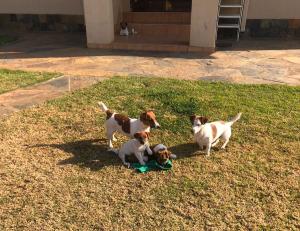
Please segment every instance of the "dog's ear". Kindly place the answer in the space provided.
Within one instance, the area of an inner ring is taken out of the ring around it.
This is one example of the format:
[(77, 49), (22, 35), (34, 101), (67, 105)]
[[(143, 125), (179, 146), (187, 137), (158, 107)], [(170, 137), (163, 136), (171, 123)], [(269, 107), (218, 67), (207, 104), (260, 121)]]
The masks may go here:
[(150, 132), (145, 132), (147, 136), (147, 138), (150, 138)]
[(199, 117), (199, 119), (202, 125), (203, 124), (204, 124), (208, 122), (208, 118), (206, 117), (201, 117), (203, 116)]
[(194, 124), (195, 118), (196, 120), (196, 115), (191, 115), (190, 118), (191, 123)]
[(172, 151), (166, 150), (168, 158), (170, 159), (173, 154), (170, 152)]
[(138, 139), (141, 138), (141, 134), (139, 133), (135, 133), (134, 136), (134, 138)]
[(140, 120), (143, 121), (147, 120), (148, 119), (147, 116), (148, 118), (147, 112), (145, 112), (140, 115)]

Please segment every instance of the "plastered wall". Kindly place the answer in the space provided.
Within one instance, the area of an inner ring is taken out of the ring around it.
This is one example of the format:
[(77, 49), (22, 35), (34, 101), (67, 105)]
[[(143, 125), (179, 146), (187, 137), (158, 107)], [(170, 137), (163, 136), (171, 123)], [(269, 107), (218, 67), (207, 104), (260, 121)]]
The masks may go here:
[(0, 0), (0, 14), (56, 14), (77, 15), (83, 15), (83, 0)]

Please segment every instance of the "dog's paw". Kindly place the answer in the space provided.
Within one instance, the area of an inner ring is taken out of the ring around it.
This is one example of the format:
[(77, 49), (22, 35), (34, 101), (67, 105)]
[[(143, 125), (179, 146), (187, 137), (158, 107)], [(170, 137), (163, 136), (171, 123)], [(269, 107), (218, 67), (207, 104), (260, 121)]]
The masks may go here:
[(206, 153), (205, 156), (207, 158), (211, 157), (210, 156), (210, 153)]
[(146, 162), (147, 162), (149, 158), (147, 156), (143, 156), (143, 160)]
[(173, 154), (171, 154), (170, 157), (172, 159), (176, 159), (177, 157), (177, 155)]
[(146, 164), (144, 163), (146, 162), (142, 161), (139, 163), (144, 166)]
[(123, 164), (128, 168), (132, 167), (131, 166), (130, 163), (126, 162)]

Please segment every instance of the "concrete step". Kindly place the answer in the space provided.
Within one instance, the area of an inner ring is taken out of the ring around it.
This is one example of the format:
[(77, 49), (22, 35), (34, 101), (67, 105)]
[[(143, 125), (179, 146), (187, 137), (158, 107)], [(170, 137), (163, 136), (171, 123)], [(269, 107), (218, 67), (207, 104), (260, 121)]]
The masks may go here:
[(113, 44), (106, 45), (100, 44), (98, 45), (94, 45), (93, 48), (109, 49), (116, 50), (137, 51), (158, 52), (166, 52), (193, 53), (197, 53), (205, 55), (210, 54), (215, 50), (210, 48), (193, 47), (188, 45), (180, 44), (163, 44), (135, 43), (131, 43), (115, 42), (111, 43)]
[(116, 35), (114, 43), (108, 44), (95, 44), (90, 47), (95, 48), (109, 49), (118, 50), (141, 51), (164, 52), (192, 52), (201, 53), (205, 54), (214, 52), (214, 49), (209, 48), (195, 47), (189, 45), (189, 42), (179, 42), (171, 38), (157, 38), (149, 36), (143, 36), (139, 35), (131, 36), (120, 36)]
[(187, 12), (125, 12), (123, 15), (123, 21), (130, 23), (151, 24), (190, 24), (191, 22), (191, 13)]
[(189, 42), (190, 38), (190, 25), (180, 24), (146, 24), (134, 23), (130, 23), (129, 26), (129, 30), (131, 31), (133, 27), (139, 36), (158, 38), (165, 39), (165, 38), (180, 42)]

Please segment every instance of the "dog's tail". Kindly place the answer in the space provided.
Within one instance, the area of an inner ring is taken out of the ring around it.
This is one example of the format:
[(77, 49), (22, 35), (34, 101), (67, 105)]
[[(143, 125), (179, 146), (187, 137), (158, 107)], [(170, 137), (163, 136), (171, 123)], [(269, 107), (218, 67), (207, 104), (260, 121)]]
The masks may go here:
[(110, 110), (108, 108), (103, 102), (98, 102), (98, 104), (101, 110), (106, 113), (107, 117), (107, 119), (111, 118), (111, 117), (113, 114), (114, 113)]
[(107, 112), (109, 110), (107, 106), (102, 102), (98, 102), (98, 104), (100, 108), (103, 112)]
[(237, 115), (228, 122), (226, 123), (230, 126), (231, 126), (241, 118), (242, 113), (238, 113)]

